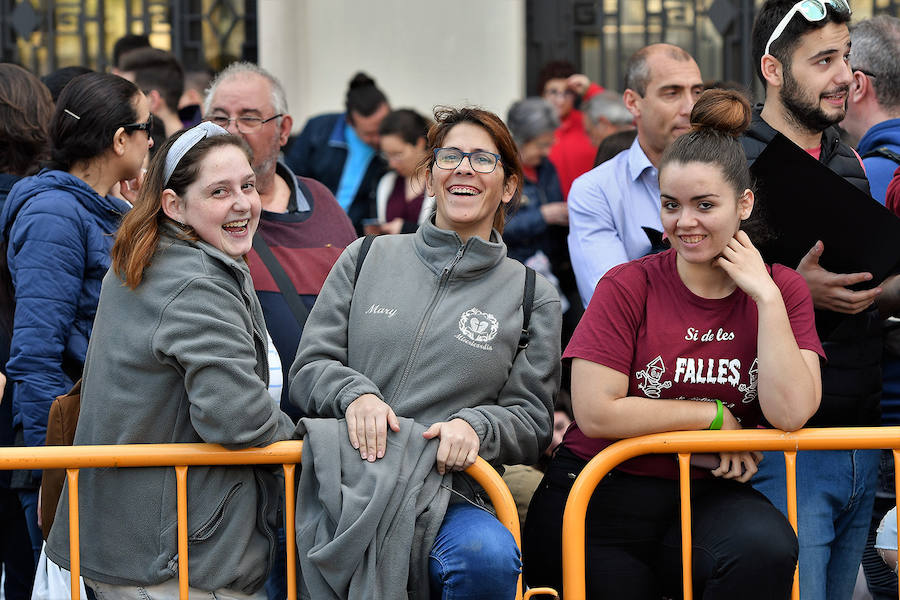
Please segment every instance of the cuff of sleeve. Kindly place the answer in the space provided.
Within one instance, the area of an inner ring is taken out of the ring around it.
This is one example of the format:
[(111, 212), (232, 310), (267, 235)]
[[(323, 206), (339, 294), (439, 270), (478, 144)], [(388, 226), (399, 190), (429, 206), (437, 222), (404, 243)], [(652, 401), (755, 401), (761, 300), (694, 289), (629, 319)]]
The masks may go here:
[(338, 405), (339, 413), (338, 418), (344, 418), (348, 405), (364, 394), (373, 394), (383, 401), (384, 399), (378, 388), (373, 385), (371, 388), (367, 387), (361, 387), (349, 389), (342, 392), (338, 399)]
[(483, 414), (476, 410), (469, 408), (465, 408), (448, 417), (445, 421), (450, 421), (457, 418), (464, 420), (473, 428), (477, 435), (482, 445), (486, 439), (489, 428), (489, 423)]

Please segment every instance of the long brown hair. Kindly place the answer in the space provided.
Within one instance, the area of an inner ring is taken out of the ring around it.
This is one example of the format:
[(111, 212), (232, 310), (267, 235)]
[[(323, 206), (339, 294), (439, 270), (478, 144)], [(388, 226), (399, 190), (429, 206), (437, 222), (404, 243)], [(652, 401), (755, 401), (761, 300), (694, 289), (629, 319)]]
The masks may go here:
[(31, 175), (37, 171), (40, 162), (49, 157), (49, 142), (48, 125), (55, 109), (48, 89), (38, 78), (21, 67), (3, 62), (0, 66), (0, 172), (21, 176)]
[[(140, 189), (139, 195), (133, 207), (126, 215), (122, 222), (112, 249), (112, 267), (127, 286), (133, 289), (140, 284), (144, 271), (150, 264), (159, 242), (161, 223), (173, 221), (166, 216), (162, 208), (162, 194), (165, 189), (170, 189), (183, 198), (186, 188), (198, 178), (202, 159), (214, 148), (230, 145), (240, 148), (252, 163), (250, 150), (241, 137), (229, 134), (205, 138), (198, 142), (182, 157), (167, 184), (164, 180), (166, 158), (172, 145), (185, 132), (181, 132), (169, 138), (154, 156)], [(184, 239), (198, 239), (189, 227), (182, 230)]]
[(504, 175), (504, 185), (511, 177), (515, 176), (517, 182), (516, 189), (509, 203), (504, 206), (502, 202), (494, 215), (493, 227), (502, 234), (506, 216), (513, 213), (520, 203), (523, 178), (522, 168), (517, 147), (511, 133), (502, 120), (494, 113), (475, 107), (454, 108), (450, 107), (437, 107), (434, 112), (435, 122), (428, 131), (427, 146), (428, 153), (424, 166), (430, 173), (434, 163), (434, 149), (441, 147), (447, 135), (454, 126), (461, 123), (470, 123), (481, 127), (488, 133), (496, 145), (501, 156), (501, 165)]

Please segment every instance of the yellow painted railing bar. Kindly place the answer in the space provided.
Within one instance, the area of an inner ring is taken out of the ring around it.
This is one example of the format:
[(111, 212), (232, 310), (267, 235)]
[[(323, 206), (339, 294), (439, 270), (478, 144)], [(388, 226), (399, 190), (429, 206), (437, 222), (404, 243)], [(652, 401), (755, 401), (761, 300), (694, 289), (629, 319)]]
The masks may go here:
[(0, 469), (35, 469), (103, 467), (171, 467), (175, 465), (204, 466), (300, 463), (302, 442), (298, 440), (278, 442), (266, 447), (237, 450), (227, 450), (219, 444), (150, 444), (26, 447), (0, 448)]
[(286, 560), (287, 598), (297, 598), (296, 547), (295, 520), (295, 464), (284, 463), (283, 467), (285, 484), (285, 509), (284, 514), (285, 520)]
[[(796, 535), (798, 532), (798, 518), (796, 496), (797, 496), (796, 483), (796, 451), (785, 451), (784, 453), (786, 480), (786, 498), (788, 519)], [(799, 600), (799, 563), (795, 567), (792, 589), (791, 600)]]
[(188, 467), (183, 465), (175, 466), (177, 503), (177, 538), (179, 582), (179, 592), (180, 600), (189, 600), (188, 542), (187, 499), (187, 477)]
[(691, 453), (679, 453), (678, 457), (680, 480), (680, 504), (682, 547), (682, 554), (683, 596), (684, 600), (692, 600), (692, 533), (691, 520), (690, 463)]
[(80, 600), (80, 554), (78, 492), (78, 469), (70, 468), (66, 470), (68, 487), (69, 523), (70, 569), (71, 600)]
[[(795, 452), (799, 450), (838, 450), (894, 448), (900, 444), (900, 426), (889, 427), (813, 428), (789, 432), (770, 430), (689, 431), (660, 433), (617, 441), (603, 450), (586, 465), (571, 488), (563, 517), (563, 590), (566, 600), (582, 600), (586, 599), (585, 562), (585, 521), (588, 504), (593, 491), (604, 476), (616, 466), (634, 457), (649, 454), (711, 453), (727, 452), (760, 451)], [(795, 485), (791, 504), (796, 514), (796, 469), (788, 481)], [(796, 600), (798, 589), (795, 582), (792, 598)], [(900, 479), (896, 488), (900, 495)]]
[[(281, 464), (285, 471), (285, 525), (289, 540), (286, 548), (289, 597), (296, 596), (296, 542), (293, 534), (295, 519), (295, 465), (300, 463), (302, 454), (302, 440), (276, 442), (266, 447), (237, 450), (228, 450), (217, 444), (151, 444), (27, 447), (0, 447), (0, 470), (63, 468), (67, 470), (69, 497), (70, 562), (72, 578), (72, 599), (80, 600), (78, 577), (80, 573), (78, 509), (78, 468), (128, 467), (176, 467), (178, 519), (179, 591), (182, 598), (187, 598), (188, 572), (186, 490), (186, 475), (188, 466), (204, 466)], [(517, 546), (522, 547), (517, 510), (511, 494), (498, 473), (480, 457), (466, 471), (487, 493), (494, 507), (498, 519), (512, 534)], [(554, 590), (547, 588), (533, 591), (530, 596), (540, 593), (557, 596)], [(516, 598), (522, 600), (522, 579), (519, 575)]]
[(539, 596), (550, 596), (555, 599), (559, 600), (559, 595), (557, 591), (552, 588), (546, 587), (541, 587), (537, 588), (531, 588), (525, 593), (524, 600), (529, 600), (534, 597)]

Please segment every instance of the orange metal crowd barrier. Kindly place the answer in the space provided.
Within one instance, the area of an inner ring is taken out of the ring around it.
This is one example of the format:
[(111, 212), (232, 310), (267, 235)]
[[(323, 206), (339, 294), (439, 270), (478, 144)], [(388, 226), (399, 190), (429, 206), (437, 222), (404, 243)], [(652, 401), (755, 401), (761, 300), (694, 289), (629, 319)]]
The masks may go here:
[[(585, 541), (585, 521), (588, 503), (594, 490), (602, 478), (617, 465), (636, 456), (648, 454), (676, 454), (679, 462), (680, 480), (683, 575), (683, 592), (685, 600), (692, 599), (690, 485), (690, 457), (692, 453), (752, 451), (782, 451), (785, 455), (788, 519), (797, 533), (796, 476), (796, 451), (806, 450), (893, 449), (895, 464), (900, 464), (900, 427), (842, 428), (805, 429), (790, 433), (777, 430), (695, 431), (662, 433), (621, 440), (607, 447), (587, 464), (575, 481), (568, 497), (563, 520), (563, 593), (565, 600), (586, 600)], [(799, 586), (796, 571), (791, 599), (799, 600)], [(900, 499), (900, 470), (895, 478), (896, 493)]]
[[(117, 467), (174, 467), (176, 474), (179, 590), (181, 599), (188, 600), (187, 472), (190, 466), (201, 466), (282, 464), (285, 482), (285, 525), (287, 533), (294, 531), (295, 507), (295, 471), (302, 458), (302, 441), (283, 441), (261, 448), (229, 450), (215, 444), (150, 444), (0, 448), (0, 469), (54, 469), (65, 468), (67, 472), (71, 569), (71, 599), (79, 600), (80, 592), (78, 580), (80, 572), (78, 490), (78, 476), (80, 468)], [(511, 532), (517, 545), (521, 546), (519, 522), (514, 500), (499, 474), (482, 458), (465, 471), (487, 491), (499, 519)], [(294, 536), (287, 534), (287, 590), (289, 599), (297, 597), (296, 544)], [(557, 595), (551, 590), (542, 588), (528, 591), (524, 599), (543, 594)], [(520, 575), (516, 599), (522, 600), (522, 580)]]

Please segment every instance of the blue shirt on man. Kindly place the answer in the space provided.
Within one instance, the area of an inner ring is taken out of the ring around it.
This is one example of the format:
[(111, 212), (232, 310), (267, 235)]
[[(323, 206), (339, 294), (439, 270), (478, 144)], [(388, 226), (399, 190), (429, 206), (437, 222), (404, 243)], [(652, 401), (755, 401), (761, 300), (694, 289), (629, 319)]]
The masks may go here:
[(586, 308), (600, 278), (612, 267), (648, 254), (653, 248), (650, 238), (642, 228), (647, 227), (662, 232), (658, 172), (635, 139), (631, 147), (576, 179), (573, 184), (568, 197), (569, 227), (568, 243), (571, 261), (582, 301)]
[(375, 154), (375, 150), (360, 139), (353, 127), (347, 122), (344, 127), (344, 134), (347, 145), (348, 153), (335, 196), (339, 204), (346, 212), (352, 204), (370, 162)]

